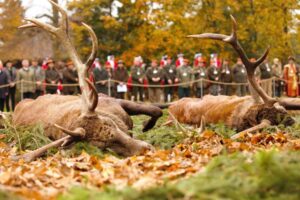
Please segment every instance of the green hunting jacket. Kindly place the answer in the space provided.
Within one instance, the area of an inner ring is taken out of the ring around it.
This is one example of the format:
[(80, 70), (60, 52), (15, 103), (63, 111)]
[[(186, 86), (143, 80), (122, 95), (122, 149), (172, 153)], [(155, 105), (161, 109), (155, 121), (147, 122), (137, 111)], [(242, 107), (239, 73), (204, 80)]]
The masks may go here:
[[(177, 77), (179, 81), (179, 83), (183, 83), (190, 82), (193, 80), (193, 71), (191, 67), (189, 66), (182, 66), (178, 68), (177, 69)], [(187, 88), (191, 87), (190, 86), (190, 83), (186, 83), (188, 84), (181, 85), (180, 87)]]
[[(17, 72), (17, 79), (16, 77), (17, 83), (18, 81), (17, 87), (20, 91), (24, 93), (26, 92), (30, 92), (34, 93), (36, 91), (36, 87), (35, 82), (36, 82), (35, 73), (33, 69), (31, 68), (26, 69), (22, 68)], [(21, 83), (19, 82), (23, 80), (25, 82)]]

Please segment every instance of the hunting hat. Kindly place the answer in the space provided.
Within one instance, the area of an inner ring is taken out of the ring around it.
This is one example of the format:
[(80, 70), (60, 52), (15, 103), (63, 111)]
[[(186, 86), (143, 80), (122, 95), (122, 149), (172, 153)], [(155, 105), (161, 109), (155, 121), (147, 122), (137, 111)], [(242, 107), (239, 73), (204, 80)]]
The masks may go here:
[(55, 63), (54, 62), (52, 59), (48, 59), (46, 63), (47, 65), (51, 63)]
[(73, 65), (73, 62), (72, 61), (68, 61), (66, 64), (67, 66), (72, 65)]
[(118, 64), (124, 64), (123, 60), (118, 60)]

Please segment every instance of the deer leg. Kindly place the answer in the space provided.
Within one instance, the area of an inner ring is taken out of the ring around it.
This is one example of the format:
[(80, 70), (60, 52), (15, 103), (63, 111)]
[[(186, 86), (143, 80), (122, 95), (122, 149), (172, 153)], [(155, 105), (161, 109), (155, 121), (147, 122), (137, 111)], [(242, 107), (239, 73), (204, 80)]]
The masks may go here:
[(143, 123), (143, 132), (145, 132), (151, 129), (155, 126), (156, 122), (162, 115), (163, 114), (161, 109), (159, 107), (151, 105), (137, 103), (125, 100), (119, 100), (119, 102), (121, 106), (130, 116), (137, 115), (146, 115), (151, 117), (151, 118)]

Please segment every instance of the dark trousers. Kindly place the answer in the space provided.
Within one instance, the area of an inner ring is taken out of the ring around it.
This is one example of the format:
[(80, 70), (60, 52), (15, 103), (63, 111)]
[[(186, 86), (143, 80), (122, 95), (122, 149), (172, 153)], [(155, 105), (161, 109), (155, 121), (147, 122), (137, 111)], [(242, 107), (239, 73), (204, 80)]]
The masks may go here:
[(5, 104), (6, 110), (7, 112), (14, 111), (15, 105), (15, 101), (16, 87), (10, 87), (9, 90), (9, 92), (6, 98)]
[(24, 92), (23, 95), (23, 99), (33, 99), (34, 97), (34, 93), (30, 92)]
[(231, 85), (223, 85), (222, 88), (222, 95), (225, 95), (230, 96), (232, 92), (231, 91)]
[(48, 89), (46, 90), (47, 94), (56, 94), (57, 93), (57, 89)]
[(4, 98), (0, 98), (0, 111), (4, 111), (4, 106), (6, 99)]
[(247, 87), (244, 85), (238, 85), (237, 88), (236, 95), (239, 96), (245, 96), (247, 92)]
[(216, 96), (218, 95), (219, 86), (216, 84), (212, 84), (211, 86), (210, 84), (209, 90), (210, 94)]
[(189, 97), (190, 95), (190, 88), (179, 87), (178, 90), (178, 94), (180, 99), (185, 97)]
[(277, 97), (280, 97), (282, 92), (282, 81), (280, 80), (276, 80), (275, 83), (275, 94), (273, 94)]
[(125, 92), (116, 92), (116, 98), (119, 99), (125, 99)]
[(201, 98), (205, 95), (204, 92), (204, 88), (201, 92), (201, 88), (198, 88), (197, 86), (196, 91), (196, 96), (197, 98)]
[(171, 102), (174, 98), (174, 87), (166, 87), (164, 90), (164, 99), (166, 103), (168, 100), (168, 95), (170, 95), (170, 100)]
[(139, 97), (140, 99), (138, 100), (143, 101), (144, 99), (143, 100), (144, 91), (144, 87), (134, 87), (136, 86), (132, 87), (132, 94), (134, 97), (134, 101), (137, 101), (138, 99), (138, 95), (139, 93)]
[(43, 91), (41, 90), (36, 90), (35, 95), (35, 99), (38, 98), (38, 97), (43, 95)]

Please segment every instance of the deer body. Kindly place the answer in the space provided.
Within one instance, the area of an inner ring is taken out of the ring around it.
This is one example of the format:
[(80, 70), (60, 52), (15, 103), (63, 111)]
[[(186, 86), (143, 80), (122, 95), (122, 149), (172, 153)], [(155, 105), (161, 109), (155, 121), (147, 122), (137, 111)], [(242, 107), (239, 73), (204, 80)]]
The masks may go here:
[[(201, 124), (201, 120), (205, 118), (205, 123), (212, 123), (214, 124), (219, 123), (223, 123), (229, 127), (237, 129), (239, 131), (241, 131), (256, 125), (265, 119), (269, 120), (271, 124), (276, 125), (282, 123), (286, 125), (290, 125), (294, 123), (294, 120), (288, 116), (288, 112), (282, 107), (278, 105), (274, 107), (263, 104), (264, 103), (259, 104), (250, 96), (241, 97), (233, 96), (222, 96), (224, 95), (217, 96), (207, 95), (202, 98), (204, 99), (192, 98), (184, 98), (173, 103), (171, 105), (168, 110), (174, 118), (180, 122), (193, 125), (197, 125)], [(293, 102), (297, 103), (300, 100), (290, 99), (286, 99), (285, 102)]]
[[(127, 135), (127, 130), (132, 129), (133, 123), (130, 117), (123, 108), (121, 103), (122, 101), (108, 97), (103, 96), (99, 97), (98, 105), (95, 111), (97, 115), (81, 115), (81, 97), (75, 96), (49, 95), (45, 95), (33, 100), (26, 99), (18, 104), (13, 115), (13, 123), (17, 125), (27, 125), (42, 124), (45, 132), (46, 136), (54, 140), (57, 140), (66, 136), (64, 132), (54, 126), (56, 124), (69, 130), (75, 130), (80, 127), (86, 131), (85, 140), (100, 148), (112, 148), (115, 152), (126, 156), (140, 153), (147, 149), (152, 148), (148, 144), (142, 141), (136, 140)], [(148, 106), (150, 109), (154, 107)]]

